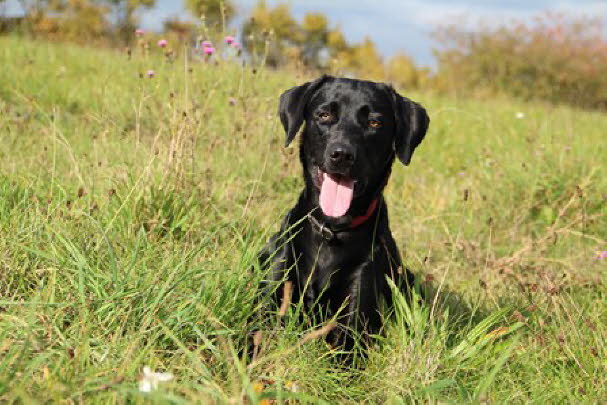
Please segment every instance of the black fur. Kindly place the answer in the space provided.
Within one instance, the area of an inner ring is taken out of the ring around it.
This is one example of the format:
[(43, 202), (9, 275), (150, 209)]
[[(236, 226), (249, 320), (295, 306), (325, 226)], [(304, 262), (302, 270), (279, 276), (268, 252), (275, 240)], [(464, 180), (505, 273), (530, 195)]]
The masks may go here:
[[(337, 315), (340, 327), (330, 332), (328, 339), (332, 344), (341, 345), (346, 349), (352, 348), (353, 340), (351, 334), (344, 331), (353, 330), (368, 336), (381, 330), (380, 300), (385, 299), (391, 305), (391, 292), (385, 277), (390, 277), (406, 293), (413, 282), (413, 276), (402, 264), (396, 245), (390, 231), (386, 204), (381, 196), (395, 157), (407, 166), (415, 149), (425, 137), (429, 122), (425, 109), (418, 104), (397, 94), (392, 87), (381, 83), (323, 76), (318, 79), (293, 88), (282, 94), (280, 98), (279, 114), (286, 133), (286, 146), (291, 143), (301, 126), (305, 123), (300, 145), (300, 155), (305, 185), (297, 203), (284, 219), (280, 232), (273, 236), (260, 255), (260, 264), (270, 267), (270, 276), (265, 288), (272, 290), (276, 283), (286, 279), (294, 284), (292, 302), (302, 301), (308, 313), (321, 313), (329, 317)], [(346, 215), (339, 217), (327, 217), (319, 207), (319, 170), (355, 179), (354, 198)], [(348, 227), (353, 218), (365, 214), (374, 199), (378, 199), (377, 207), (367, 221), (354, 228)], [(275, 292), (276, 304), (280, 307), (283, 294), (281, 285)], [(370, 125), (370, 118), (381, 122), (381, 127), (373, 129)], [(331, 231), (325, 234), (323, 226)]]

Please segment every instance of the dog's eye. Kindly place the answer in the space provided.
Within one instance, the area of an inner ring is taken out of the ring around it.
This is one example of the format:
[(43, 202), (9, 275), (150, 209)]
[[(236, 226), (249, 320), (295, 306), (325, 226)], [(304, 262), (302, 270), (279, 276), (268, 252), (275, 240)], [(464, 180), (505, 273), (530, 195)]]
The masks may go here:
[(331, 113), (324, 111), (317, 114), (317, 119), (318, 117), (319, 122), (324, 123), (328, 123), (332, 121), (333, 117)]
[(371, 119), (370, 121), (369, 119), (369, 126), (372, 128), (377, 129), (381, 127), (382, 125), (381, 121)]

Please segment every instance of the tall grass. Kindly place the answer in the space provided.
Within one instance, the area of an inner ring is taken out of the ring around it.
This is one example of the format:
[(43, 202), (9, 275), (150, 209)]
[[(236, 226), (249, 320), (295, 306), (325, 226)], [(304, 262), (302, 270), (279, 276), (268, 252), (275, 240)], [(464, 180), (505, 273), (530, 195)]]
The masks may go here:
[[(433, 127), (408, 168), (396, 166), (386, 192), (393, 231), (408, 266), (415, 270), (427, 298), (424, 302), (397, 300), (384, 334), (354, 368), (340, 366), (310, 323), (299, 323), (292, 307), (281, 322), (274, 318), (266, 321), (255, 362), (241, 359), (256, 308), (256, 285), (264, 274), (255, 264), (256, 253), (295, 200), (302, 183), (295, 148), (281, 149), (283, 135), (276, 118), (276, 100), (281, 91), (305, 78), (222, 62), (167, 61), (158, 55), (128, 57), (119, 53), (0, 37), (0, 306), (0, 400), (7, 401), (142, 402), (149, 398), (173, 402), (230, 403), (296, 399), (305, 402), (377, 403), (518, 401), (549, 402), (599, 402), (607, 398), (607, 310), (605, 288), (607, 262), (596, 258), (598, 250), (607, 250), (605, 145), (605, 115), (504, 99), (481, 102), (407, 94), (428, 107)], [(176, 375), (152, 394), (141, 393), (136, 385), (144, 366)], [(148, 69), (155, 69), (155, 78), (144, 77)]]

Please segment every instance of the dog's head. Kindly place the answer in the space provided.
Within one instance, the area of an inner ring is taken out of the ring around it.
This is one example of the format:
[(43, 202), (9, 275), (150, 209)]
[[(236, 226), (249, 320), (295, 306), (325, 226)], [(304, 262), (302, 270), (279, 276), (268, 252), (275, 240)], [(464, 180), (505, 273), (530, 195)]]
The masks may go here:
[(286, 133), (286, 146), (290, 144), (305, 121), (300, 153), (307, 187), (313, 190), (313, 197), (319, 204), (325, 216), (332, 218), (355, 215), (382, 191), (395, 155), (405, 165), (409, 164), (413, 153), (424, 137), (429, 124), (429, 118), (422, 106), (400, 95), (391, 87), (386, 84), (327, 76), (323, 76), (318, 79), (293, 88), (282, 94), (280, 98), (279, 114)]

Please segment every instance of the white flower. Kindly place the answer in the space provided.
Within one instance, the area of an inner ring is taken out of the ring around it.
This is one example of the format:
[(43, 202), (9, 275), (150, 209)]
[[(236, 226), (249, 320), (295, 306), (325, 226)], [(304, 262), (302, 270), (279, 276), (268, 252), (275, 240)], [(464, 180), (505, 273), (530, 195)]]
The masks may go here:
[(525, 118), (525, 114), (522, 112), (517, 112), (515, 115), (515, 116), (517, 119), (521, 119)]
[(170, 381), (173, 377), (173, 375), (169, 373), (164, 373), (154, 372), (147, 366), (143, 368), (143, 375), (139, 382), (139, 390), (142, 392), (150, 392), (157, 389), (159, 382), (165, 382)]

